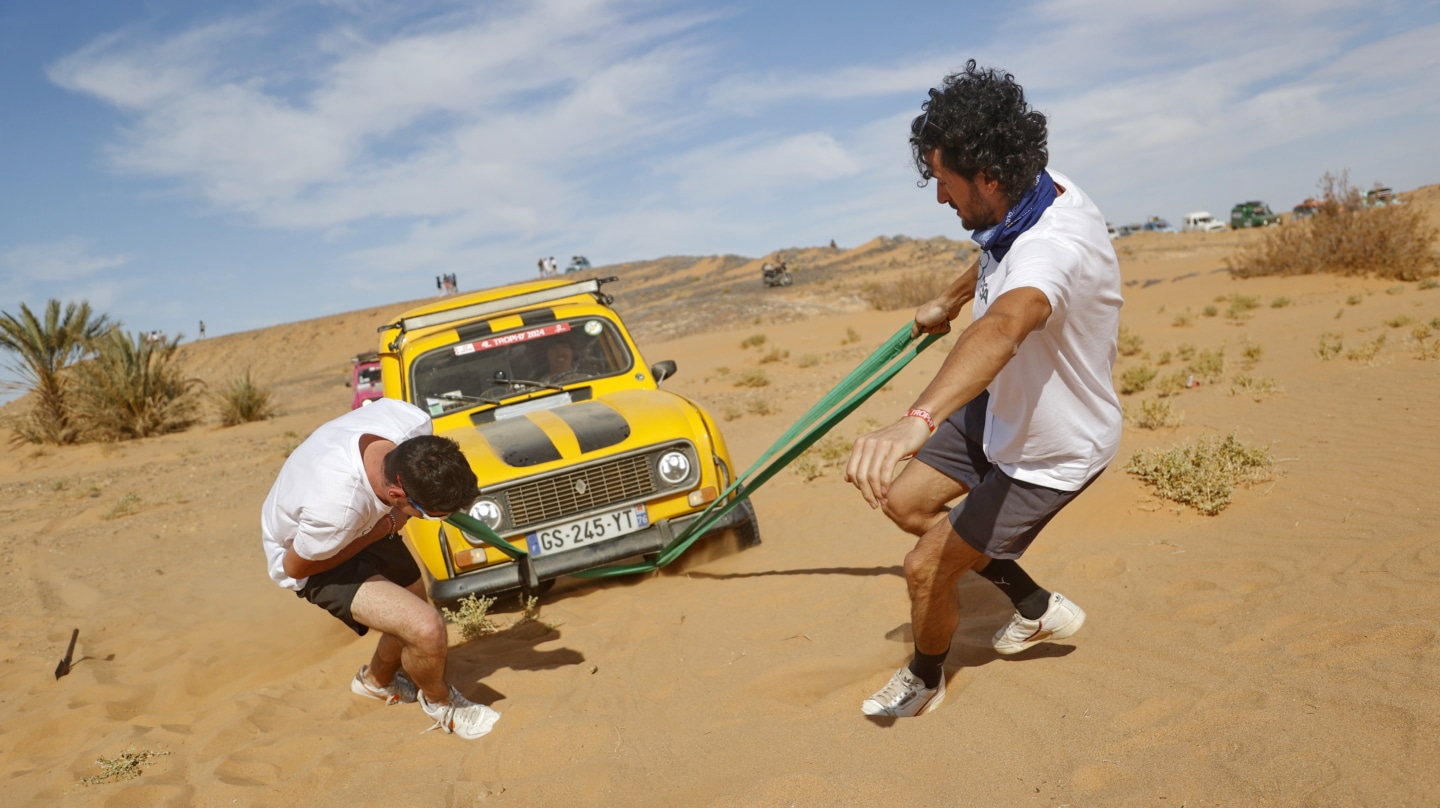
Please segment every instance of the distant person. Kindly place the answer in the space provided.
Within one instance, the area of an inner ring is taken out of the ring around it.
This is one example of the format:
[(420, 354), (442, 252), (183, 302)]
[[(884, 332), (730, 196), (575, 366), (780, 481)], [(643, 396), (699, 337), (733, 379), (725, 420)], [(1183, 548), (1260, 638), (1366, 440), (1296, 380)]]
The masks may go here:
[(546, 265), (546, 261), (544, 257), (540, 257), (537, 262), (539, 277), (542, 279), (547, 276)]
[(444, 289), (441, 276), (436, 276), (435, 279), (437, 291), (437, 294), (443, 296), (444, 294)]
[(487, 706), (470, 702), (443, 678), (448, 649), (445, 622), (427, 599), (419, 569), (398, 533), (410, 518), (440, 519), (465, 508), (475, 496), (478, 480), (455, 442), (431, 435), (431, 417), (415, 405), (384, 397), (322, 425), (288, 456), (261, 509), (261, 531), (270, 577), (280, 586), (321, 607), (362, 636), (372, 628), (382, 633), (369, 663), (360, 667), (351, 684), (352, 693), (391, 704), (418, 702), (437, 727), (471, 740), (487, 734), (500, 716)]
[(199, 334), (199, 339), (204, 339), (206, 335), (206, 331), (205, 324), (203, 320), (199, 321), (199, 326), (198, 330)]
[[(963, 71), (946, 77), (912, 121), (910, 144), (921, 178), (936, 181), (937, 202), (953, 208), (982, 251), (977, 261), (939, 296), (916, 309), (912, 333), (945, 333), (965, 303), (974, 300), (973, 318), (934, 377), (899, 421), (856, 440), (845, 474), (872, 508), (878, 507), (902, 529), (919, 537), (903, 566), (910, 597), (914, 656), (881, 690), (862, 702), (862, 713), (874, 716), (917, 716), (937, 708), (945, 697), (944, 663), (960, 618), (957, 579), (972, 569), (999, 587), (1013, 603), (1016, 614), (992, 639), (997, 653), (1014, 654), (1047, 640), (1068, 638), (1083, 626), (1086, 612), (1062, 595), (1044, 590), (1016, 562), (1049, 521), (1094, 481), (1117, 453), (1123, 415), (1112, 381), (1122, 300), (1119, 268), (1104, 219), (1094, 202), (1066, 176), (1047, 171), (1047, 120), (1029, 106), (1013, 76), (968, 62)], [(912, 454), (914, 458), (892, 482), (895, 465)]]
[(829, 244), (830, 250), (834, 250), (838, 249), (836, 242), (833, 238)]

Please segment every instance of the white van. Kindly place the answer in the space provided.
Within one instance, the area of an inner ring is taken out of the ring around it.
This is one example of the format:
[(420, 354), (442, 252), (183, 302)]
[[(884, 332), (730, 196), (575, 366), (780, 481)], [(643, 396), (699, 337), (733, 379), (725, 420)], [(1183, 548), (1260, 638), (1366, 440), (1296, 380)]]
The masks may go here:
[(1214, 219), (1209, 212), (1201, 211), (1187, 214), (1183, 217), (1181, 232), (1215, 232), (1227, 230), (1225, 223)]

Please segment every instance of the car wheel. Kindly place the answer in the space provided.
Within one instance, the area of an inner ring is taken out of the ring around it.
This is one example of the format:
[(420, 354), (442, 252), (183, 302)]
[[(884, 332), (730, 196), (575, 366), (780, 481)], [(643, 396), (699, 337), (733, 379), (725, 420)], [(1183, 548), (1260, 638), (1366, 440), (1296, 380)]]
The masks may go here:
[(734, 528), (738, 541), (738, 549), (747, 549), (761, 544), (761, 538), (758, 526), (758, 520), (752, 502), (747, 498), (737, 506), (737, 510), (742, 512), (743, 518)]

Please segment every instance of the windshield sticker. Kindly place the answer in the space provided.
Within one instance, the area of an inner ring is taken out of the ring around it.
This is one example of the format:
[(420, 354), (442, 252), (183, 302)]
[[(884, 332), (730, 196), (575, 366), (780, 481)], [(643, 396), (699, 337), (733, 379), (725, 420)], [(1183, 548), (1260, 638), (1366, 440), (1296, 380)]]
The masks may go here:
[(516, 332), (501, 336), (458, 345), (453, 348), (455, 356), (464, 355), (479, 351), (508, 346), (535, 339), (571, 331), (569, 322), (563, 322), (543, 327)]

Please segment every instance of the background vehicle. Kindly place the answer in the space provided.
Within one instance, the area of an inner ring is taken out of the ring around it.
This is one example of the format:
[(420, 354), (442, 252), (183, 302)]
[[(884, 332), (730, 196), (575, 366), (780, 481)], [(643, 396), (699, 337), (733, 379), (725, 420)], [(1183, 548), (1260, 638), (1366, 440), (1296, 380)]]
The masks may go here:
[(1197, 211), (1185, 215), (1182, 220), (1181, 232), (1220, 232), (1227, 229), (1224, 223), (1217, 220), (1207, 211)]
[(1232, 208), (1230, 226), (1234, 229), (1279, 225), (1281, 221), (1280, 216), (1272, 212), (1266, 203), (1256, 200), (1238, 203)]
[(787, 286), (792, 285), (792, 279), (786, 263), (782, 262), (777, 266), (767, 262), (762, 267), (763, 282), (766, 287)]
[(1150, 232), (1172, 233), (1177, 232), (1164, 218), (1157, 216), (1151, 216), (1142, 226), (1143, 231)]
[(590, 269), (591, 265), (590, 261), (583, 255), (572, 256), (571, 262), (567, 266), (565, 272), (568, 274)]
[[(413, 309), (380, 330), (385, 395), (417, 404), (432, 415), (435, 433), (458, 441), (481, 483), (468, 513), (531, 554), (527, 566), (447, 523), (412, 520), (406, 528), (429, 576), (431, 597), (437, 604), (517, 588), (536, 591), (559, 576), (659, 552), (729, 486), (736, 473), (715, 419), (695, 402), (658, 386), (677, 369), (672, 360), (647, 367), (623, 323), (600, 286), (611, 279), (574, 282), (545, 279), (454, 297)], [(706, 537), (733, 529), (741, 548), (760, 542), (754, 510), (747, 499), (731, 511)], [(568, 352), (567, 360), (557, 369), (556, 357)]]
[(1297, 220), (1308, 218), (1319, 212), (1321, 204), (1313, 198), (1307, 198), (1306, 200), (1293, 208), (1292, 213), (1293, 218)]
[(1364, 194), (1363, 201), (1364, 207), (1373, 207), (1384, 206), (1390, 204), (1398, 204), (1399, 202), (1394, 196), (1392, 189), (1387, 187), (1380, 186), (1367, 190)]
[(347, 382), (347, 386), (352, 387), (353, 391), (351, 408), (356, 409), (384, 396), (379, 358), (377, 353), (369, 352), (352, 358), (351, 378)]

